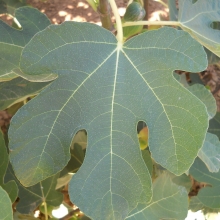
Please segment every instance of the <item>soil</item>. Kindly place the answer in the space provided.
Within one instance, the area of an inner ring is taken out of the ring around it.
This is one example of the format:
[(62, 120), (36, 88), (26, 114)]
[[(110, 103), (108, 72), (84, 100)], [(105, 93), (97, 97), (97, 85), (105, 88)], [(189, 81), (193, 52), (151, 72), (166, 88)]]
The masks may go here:
[[(92, 9), (89, 5), (86, 0), (48, 0), (44, 1), (40, 0), (27, 0), (27, 3), (32, 6), (39, 9), (42, 12), (46, 14), (51, 21), (51, 22), (55, 24), (59, 24), (65, 21), (70, 21), (68, 20), (77, 21), (90, 22), (95, 23), (101, 25), (99, 17), (99, 14)], [(167, 8), (160, 3), (152, 0), (149, 0), (149, 18), (155, 20), (157, 20), (160, 16), (160, 15), (166, 18), (168, 18), (168, 12)], [(126, 0), (116, 0), (116, 3), (119, 9), (119, 12), (121, 16), (123, 16), (127, 2)]]
[(6, 111), (0, 111), (0, 127), (3, 133), (6, 133), (8, 129), (9, 123), (10, 125), (10, 120), (12, 116), (13, 115), (11, 115)]

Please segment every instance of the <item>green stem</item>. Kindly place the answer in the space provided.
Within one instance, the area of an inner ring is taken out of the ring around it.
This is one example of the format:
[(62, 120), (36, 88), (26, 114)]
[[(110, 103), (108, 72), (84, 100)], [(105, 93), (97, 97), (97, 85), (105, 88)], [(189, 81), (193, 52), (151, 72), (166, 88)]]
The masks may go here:
[(43, 202), (44, 206), (45, 216), (45, 220), (48, 220), (48, 215), (47, 206), (46, 202)]
[(44, 208), (45, 220), (48, 220), (48, 215), (47, 206), (44, 194), (43, 189), (43, 187), (40, 181), (40, 188), (42, 193), (43, 201)]
[(177, 21), (136, 21), (134, 22), (127, 22), (123, 23), (122, 27), (123, 26), (124, 27), (128, 26), (141, 25), (162, 25), (160, 26), (167, 25), (176, 26), (180, 26), (180, 23)]
[(92, 7), (94, 11), (97, 11), (97, 7), (94, 1), (95, 0), (86, 0), (88, 4)]
[(99, 0), (99, 6), (98, 10), (100, 15), (100, 18), (102, 23), (102, 27), (103, 27), (108, 30), (112, 31), (113, 29), (113, 24), (111, 18), (111, 14), (109, 8), (109, 4), (108, 0)]
[(21, 28), (22, 27), (18, 21), (16, 17), (12, 16), (12, 15), (7, 13), (7, 17), (8, 16), (13, 19), (16, 24), (18, 27), (19, 28)]
[(110, 5), (112, 9), (116, 22), (117, 28), (116, 26), (117, 30), (117, 38), (118, 42), (122, 44), (123, 42), (123, 31), (121, 19), (119, 14), (118, 11), (117, 4), (116, 6), (115, 0), (109, 0)]

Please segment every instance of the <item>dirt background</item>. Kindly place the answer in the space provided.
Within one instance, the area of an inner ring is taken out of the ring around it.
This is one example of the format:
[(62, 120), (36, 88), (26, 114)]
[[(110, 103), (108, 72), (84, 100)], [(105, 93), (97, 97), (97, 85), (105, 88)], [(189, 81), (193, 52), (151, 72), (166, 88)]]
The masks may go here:
[[(101, 25), (100, 19), (99, 18), (99, 14), (92, 9), (89, 5), (86, 0), (45, 0), (47, 1), (39, 0), (27, 0), (27, 3), (32, 6), (39, 9), (40, 11), (44, 13), (48, 16), (52, 23), (57, 24), (59, 24), (65, 21), (75, 21), (90, 22), (95, 23)], [(159, 14), (163, 15), (163, 16), (168, 18), (168, 9), (160, 3), (153, 0), (149, 0), (149, 18), (154, 20), (158, 20), (159, 18)], [(116, 3), (118, 7), (120, 15), (123, 16), (127, 4), (127, 0), (116, 0)]]

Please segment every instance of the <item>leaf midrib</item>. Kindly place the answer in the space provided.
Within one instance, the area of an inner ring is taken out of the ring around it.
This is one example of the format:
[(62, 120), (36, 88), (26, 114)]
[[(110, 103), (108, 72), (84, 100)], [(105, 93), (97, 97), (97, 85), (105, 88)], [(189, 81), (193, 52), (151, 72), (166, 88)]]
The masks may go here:
[(113, 214), (114, 219), (115, 219), (114, 208), (113, 210), (112, 195), (112, 173), (113, 155), (113, 151), (112, 147), (113, 145), (112, 141), (113, 137), (113, 121), (114, 113), (115, 93), (117, 80), (118, 70), (119, 56), (120, 52), (119, 43), (117, 46), (116, 64), (115, 70), (115, 74), (113, 88), (112, 98), (111, 109), (111, 115), (110, 135), (110, 159), (111, 163), (110, 174), (110, 185), (111, 201), (111, 206)]

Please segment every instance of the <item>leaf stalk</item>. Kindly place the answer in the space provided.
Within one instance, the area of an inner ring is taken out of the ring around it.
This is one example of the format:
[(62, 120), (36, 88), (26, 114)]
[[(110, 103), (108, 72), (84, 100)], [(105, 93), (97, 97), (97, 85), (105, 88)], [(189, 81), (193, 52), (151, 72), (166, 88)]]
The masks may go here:
[(123, 31), (122, 22), (119, 14), (118, 11), (117, 4), (116, 6), (115, 0), (109, 0), (109, 3), (111, 7), (116, 21), (117, 35), (117, 39), (120, 44), (124, 43), (123, 42)]
[(122, 27), (123, 26), (124, 27), (128, 26), (143, 25), (157, 25), (164, 26), (162, 25), (176, 26), (180, 26), (180, 22), (176, 21), (136, 21), (134, 22), (127, 22), (123, 23)]
[(42, 197), (44, 208), (45, 220), (48, 220), (48, 216), (47, 205), (46, 200), (44, 194), (43, 187), (40, 181), (40, 187), (42, 195)]

